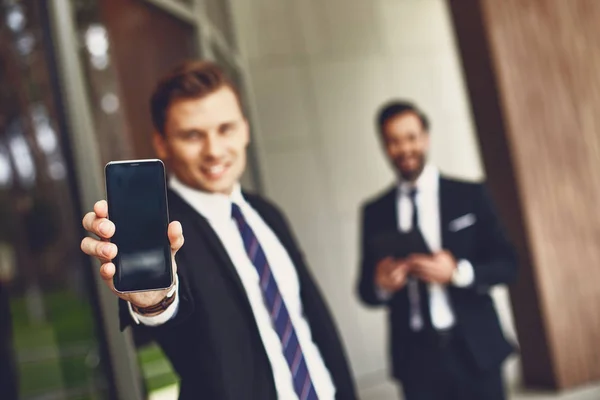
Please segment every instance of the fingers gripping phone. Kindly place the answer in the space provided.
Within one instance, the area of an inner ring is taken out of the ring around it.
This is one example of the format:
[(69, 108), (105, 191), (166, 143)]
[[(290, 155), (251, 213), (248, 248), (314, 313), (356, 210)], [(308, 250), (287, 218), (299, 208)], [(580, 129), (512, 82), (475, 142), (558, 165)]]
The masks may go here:
[(105, 176), (109, 218), (115, 225), (115, 233), (111, 241), (117, 245), (118, 253), (113, 262), (116, 268), (113, 280), (115, 289), (119, 292), (123, 293), (165, 289), (171, 286), (174, 278), (173, 274), (170, 245), (167, 233), (169, 221), (164, 164), (159, 159), (135, 160), (109, 162), (105, 167)]

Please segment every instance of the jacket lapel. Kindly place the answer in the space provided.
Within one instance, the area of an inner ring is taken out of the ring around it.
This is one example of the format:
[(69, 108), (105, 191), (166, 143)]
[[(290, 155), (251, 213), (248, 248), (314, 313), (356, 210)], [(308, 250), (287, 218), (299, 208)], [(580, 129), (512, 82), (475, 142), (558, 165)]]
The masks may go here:
[(452, 210), (453, 206), (458, 199), (455, 193), (451, 189), (449, 181), (442, 177), (440, 177), (439, 188), (439, 194), (440, 220), (441, 225), (440, 229), (442, 242), (442, 248), (448, 249), (452, 246), (449, 225), (453, 214)]
[(392, 231), (396, 231), (399, 229), (398, 224), (398, 212), (397, 189), (395, 185), (392, 189), (385, 194), (382, 200), (381, 207), (377, 209), (380, 210), (377, 219), (379, 220), (377, 226), (380, 226), (383, 231), (387, 232)]

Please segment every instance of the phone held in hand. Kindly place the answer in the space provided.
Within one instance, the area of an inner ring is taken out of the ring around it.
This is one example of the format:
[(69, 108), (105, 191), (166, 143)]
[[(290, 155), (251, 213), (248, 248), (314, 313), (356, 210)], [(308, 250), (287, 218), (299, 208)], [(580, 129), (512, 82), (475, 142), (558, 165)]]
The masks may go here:
[(402, 259), (406, 258), (411, 254), (432, 254), (422, 234), (419, 230), (406, 232), (392, 231), (384, 232), (370, 238), (370, 245), (374, 254), (377, 259), (383, 259), (387, 257), (391, 257), (397, 259)]
[(109, 218), (115, 225), (115, 233), (111, 240), (118, 248), (118, 253), (113, 262), (116, 268), (113, 280), (117, 292), (124, 293), (166, 289), (172, 285), (174, 280), (170, 245), (167, 233), (169, 221), (165, 171), (164, 164), (158, 159), (111, 161), (105, 167), (105, 179)]

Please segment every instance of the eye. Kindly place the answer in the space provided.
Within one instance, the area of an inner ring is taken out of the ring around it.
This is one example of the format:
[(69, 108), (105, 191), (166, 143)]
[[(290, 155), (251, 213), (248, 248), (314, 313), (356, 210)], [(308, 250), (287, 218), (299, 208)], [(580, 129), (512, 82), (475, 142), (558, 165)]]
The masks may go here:
[(227, 135), (232, 133), (235, 131), (236, 125), (236, 124), (232, 122), (233, 123), (228, 123), (222, 124), (219, 128), (219, 133), (223, 135)]
[(387, 138), (386, 141), (386, 145), (389, 146), (394, 146), (398, 144), (398, 139), (396, 138)]
[(202, 136), (200, 132), (196, 130), (189, 130), (191, 131), (186, 131), (181, 133), (179, 136), (182, 139), (186, 141), (192, 141), (199, 140)]

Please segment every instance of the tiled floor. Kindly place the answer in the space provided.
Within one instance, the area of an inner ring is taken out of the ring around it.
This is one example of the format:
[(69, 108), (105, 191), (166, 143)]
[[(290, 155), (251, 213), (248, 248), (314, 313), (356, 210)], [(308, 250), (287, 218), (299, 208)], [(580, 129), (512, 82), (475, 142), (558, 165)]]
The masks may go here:
[[(529, 392), (519, 391), (510, 395), (510, 400), (600, 400), (600, 385), (581, 388), (577, 390), (566, 392), (559, 394), (552, 394), (537, 392)], [(361, 400), (401, 400), (398, 395), (398, 391), (394, 385), (389, 383), (385, 383), (375, 387), (361, 391)], [(176, 400), (178, 392), (176, 387), (171, 387), (157, 392), (150, 396), (150, 400)]]
[(558, 394), (553, 394), (534, 392), (526, 392), (526, 391), (514, 394), (511, 398), (511, 400), (600, 400), (600, 385), (584, 387), (573, 391), (568, 391)]
[[(559, 394), (518, 390), (512, 392), (509, 398), (511, 400), (600, 400), (600, 385), (582, 387), (576, 390), (564, 392)], [(394, 385), (385, 383), (376, 387), (361, 391), (361, 400), (401, 400), (397, 389)]]
[[(363, 377), (357, 384), (360, 389), (360, 400), (403, 400), (400, 395), (397, 385), (388, 380), (386, 371), (382, 370), (372, 375)], [(584, 387), (575, 390), (562, 392), (558, 394), (536, 391), (525, 391), (521, 389), (514, 389), (510, 391), (509, 400), (600, 400), (600, 383)], [(520, 365), (517, 357), (512, 357), (504, 364), (504, 378), (508, 385), (516, 386), (519, 381), (520, 371)], [(151, 395), (149, 400), (176, 400), (178, 393), (177, 387), (171, 387), (162, 390)]]

